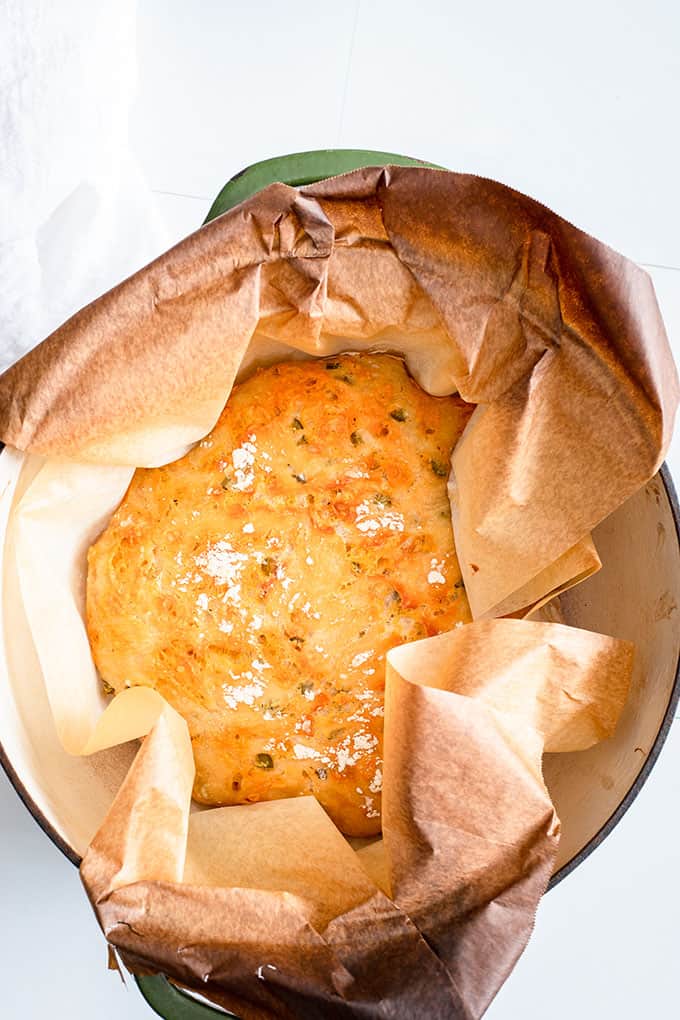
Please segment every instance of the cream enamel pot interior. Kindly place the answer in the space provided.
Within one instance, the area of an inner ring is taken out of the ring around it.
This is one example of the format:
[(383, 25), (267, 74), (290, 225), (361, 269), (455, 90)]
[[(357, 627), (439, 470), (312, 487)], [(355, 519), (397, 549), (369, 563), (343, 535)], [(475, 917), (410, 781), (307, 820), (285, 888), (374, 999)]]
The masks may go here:
[[(596, 529), (594, 537), (603, 562), (603, 570), (562, 597), (561, 606), (565, 622), (632, 640), (637, 648), (632, 690), (615, 736), (586, 752), (545, 756), (544, 776), (562, 821), (563, 834), (553, 883), (566, 875), (605, 837), (633, 800), (656, 759), (671, 722), (680, 690), (678, 678), (680, 583), (680, 549), (676, 498), (666, 468)], [(22, 455), (6, 448), (0, 455), (0, 519), (3, 625), (0, 640), (0, 759), (17, 791), (46, 834), (76, 864), (100, 824), (134, 755), (134, 743), (85, 758), (70, 757), (58, 742), (21, 601), (18, 580), (11, 555), (7, 555), (7, 521), (10, 508), (20, 497), (33, 473)]]

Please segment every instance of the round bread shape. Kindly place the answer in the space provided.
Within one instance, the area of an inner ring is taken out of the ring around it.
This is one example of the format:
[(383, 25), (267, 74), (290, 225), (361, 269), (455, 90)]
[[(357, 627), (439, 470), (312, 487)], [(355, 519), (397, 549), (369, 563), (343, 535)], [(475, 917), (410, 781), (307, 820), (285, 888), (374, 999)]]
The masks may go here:
[(446, 484), (451, 453), (473, 409), (458, 397), (430, 397), (409, 376), (402, 360), (389, 355), (347, 355), (311, 361), (283, 363), (262, 369), (235, 388), (215, 428), (186, 456), (165, 467), (137, 471), (124, 499), (88, 558), (87, 622), (95, 663), (109, 690), (140, 684), (153, 686), (188, 720), (196, 764), (195, 799), (205, 804), (236, 804), (313, 793), (345, 834), (369, 836), (380, 831), (385, 654), (395, 645), (448, 630), (471, 619), (455, 552)]

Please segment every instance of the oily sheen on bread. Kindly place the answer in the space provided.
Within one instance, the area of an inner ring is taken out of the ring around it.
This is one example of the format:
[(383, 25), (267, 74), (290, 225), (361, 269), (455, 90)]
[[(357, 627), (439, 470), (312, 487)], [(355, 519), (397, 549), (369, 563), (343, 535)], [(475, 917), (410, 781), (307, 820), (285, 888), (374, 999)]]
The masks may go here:
[(345, 834), (359, 836), (375, 835), (380, 829), (385, 655), (392, 646), (448, 630), (471, 619), (454, 547), (446, 485), (451, 452), (473, 409), (457, 397), (431, 397), (419, 388), (397, 356), (364, 354), (285, 363), (262, 369), (234, 389), (216, 427), (188, 455), (163, 468), (138, 470), (118, 510), (88, 555), (87, 626), (95, 662), (108, 691), (140, 684), (155, 687), (188, 721), (196, 763), (195, 798), (204, 804), (234, 804), (313, 793)]

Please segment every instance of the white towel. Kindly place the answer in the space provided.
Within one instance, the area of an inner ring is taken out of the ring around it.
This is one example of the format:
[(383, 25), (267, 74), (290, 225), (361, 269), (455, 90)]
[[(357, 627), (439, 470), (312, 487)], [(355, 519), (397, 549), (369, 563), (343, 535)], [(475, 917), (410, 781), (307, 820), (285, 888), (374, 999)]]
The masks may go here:
[(130, 151), (128, 125), (136, 78), (136, 0), (0, 0), (0, 372), (76, 311), (166, 248), (167, 238), (152, 195)]

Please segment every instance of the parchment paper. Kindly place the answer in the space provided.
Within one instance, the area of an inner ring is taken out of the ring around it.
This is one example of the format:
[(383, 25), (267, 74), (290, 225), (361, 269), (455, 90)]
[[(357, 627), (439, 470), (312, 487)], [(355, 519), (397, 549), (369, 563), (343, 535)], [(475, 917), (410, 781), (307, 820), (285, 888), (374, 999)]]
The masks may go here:
[[(611, 733), (626, 696), (633, 654), (629, 644), (557, 625), (487, 617), (525, 614), (600, 565), (588, 531), (654, 473), (667, 446), (678, 397), (677, 379), (649, 279), (642, 271), (529, 199), (492, 182), (430, 170), (389, 168), (357, 172), (298, 191), (276, 184), (197, 233), (81, 312), (0, 379), (0, 437), (48, 458), (24, 495), (12, 522), (23, 596), (59, 735), (69, 751), (82, 754), (149, 733), (82, 866), (83, 880), (108, 939), (131, 968), (159, 970), (250, 1017), (480, 1017), (529, 938), (536, 906), (552, 871), (559, 827), (541, 776), (541, 751), (585, 748)], [(435, 395), (455, 391), (479, 405), (453, 455), (450, 491), (456, 543), (476, 623), (390, 652), (387, 676), (382, 840), (353, 850), (314, 801), (307, 798), (189, 814), (193, 764), (186, 725), (153, 691), (131, 688), (104, 709), (83, 625), (84, 553), (120, 499), (134, 467), (170, 461), (212, 427), (238, 374), (275, 359), (368, 349), (402, 351), (415, 378)]]
[(366, 347), (402, 351), (415, 378), (432, 394), (458, 392), (479, 406), (454, 453), (451, 486), (455, 540), (474, 617), (493, 616), (521, 609), (596, 569), (591, 547), (582, 546), (592, 528), (656, 473), (669, 440), (678, 399), (678, 381), (651, 282), (641, 269), (525, 196), (481, 178), (422, 168), (363, 169), (300, 190), (275, 184), (206, 226), (76, 315), (0, 378), (0, 439), (16, 447), (47, 455), (140, 466), (168, 460), (211, 428), (223, 407), (240, 366), (295, 351), (312, 355)]
[[(552, 872), (560, 827), (541, 777), (541, 751), (584, 748), (611, 732), (626, 695), (633, 657), (630, 644), (560, 625), (500, 620), (479, 622), (442, 636), (405, 646), (389, 654), (385, 728), (384, 838), (369, 851), (382, 856), (386, 889), (372, 881), (373, 868), (363, 866), (367, 851), (354, 852), (312, 797), (212, 810), (191, 815), (183, 884), (172, 879), (184, 860), (183, 830), (189, 812), (190, 781), (179, 804), (174, 777), (177, 749), (163, 726), (157, 726), (146, 741), (106, 821), (84, 859), (81, 875), (107, 937), (132, 968), (157, 968), (246, 1016), (479, 1018), (513, 966), (531, 931), (536, 904)], [(143, 847), (143, 855), (120, 858), (120, 847)]]

